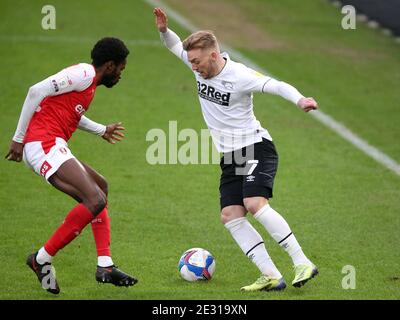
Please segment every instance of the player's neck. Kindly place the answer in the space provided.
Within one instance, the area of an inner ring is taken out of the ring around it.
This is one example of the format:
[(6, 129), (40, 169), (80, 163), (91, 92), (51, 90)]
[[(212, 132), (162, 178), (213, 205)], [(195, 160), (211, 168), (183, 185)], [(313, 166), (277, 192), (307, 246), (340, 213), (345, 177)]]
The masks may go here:
[(216, 62), (214, 72), (212, 77), (218, 76), (224, 68), (227, 62), (227, 60), (225, 59), (220, 55), (217, 61)]
[(95, 75), (96, 86), (98, 86), (102, 84), (102, 80), (104, 73), (104, 68), (102, 67), (95, 67), (96, 77)]

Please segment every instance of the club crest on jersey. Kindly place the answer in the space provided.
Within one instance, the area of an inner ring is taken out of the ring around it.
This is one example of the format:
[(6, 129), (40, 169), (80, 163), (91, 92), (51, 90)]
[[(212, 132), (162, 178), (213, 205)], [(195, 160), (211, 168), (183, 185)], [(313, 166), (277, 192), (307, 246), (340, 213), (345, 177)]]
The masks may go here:
[(201, 98), (205, 99), (217, 104), (224, 106), (229, 106), (230, 97), (230, 93), (224, 93), (217, 90), (213, 87), (203, 83), (197, 81), (198, 89), (198, 93)]
[(47, 161), (44, 161), (44, 162), (41, 167), (40, 171), (40, 175), (44, 177), (45, 177), (47, 173), (52, 167)]
[(222, 81), (222, 85), (227, 89), (229, 90), (233, 90), (233, 83), (232, 83), (228, 81)]
[(75, 110), (79, 115), (82, 115), (85, 111), (84, 107), (83, 106), (79, 104), (80, 105), (76, 105)]

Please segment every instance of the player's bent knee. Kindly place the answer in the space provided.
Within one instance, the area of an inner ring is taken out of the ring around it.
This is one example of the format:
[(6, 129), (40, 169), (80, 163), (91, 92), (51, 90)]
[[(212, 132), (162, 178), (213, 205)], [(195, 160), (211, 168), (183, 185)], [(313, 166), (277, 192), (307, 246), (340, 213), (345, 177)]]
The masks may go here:
[(245, 207), (247, 211), (253, 214), (257, 213), (264, 205), (268, 203), (267, 199), (266, 199), (262, 197), (253, 197), (249, 198), (244, 198), (243, 201)]
[(220, 220), (223, 225), (224, 225), (228, 222), (230, 221), (229, 216), (228, 217), (225, 213), (224, 215), (222, 211), (221, 213)]
[(106, 199), (102, 194), (98, 194), (98, 196), (92, 198), (85, 201), (85, 204), (94, 216), (96, 216), (106, 207), (107, 203)]
[(228, 221), (229, 223), (229, 209), (228, 211), (226, 207), (221, 210), (221, 212), (220, 219), (221, 223), (225, 225)]
[(98, 184), (98, 185), (100, 188), (104, 193), (107, 198), (108, 194), (108, 183), (104, 177), (102, 176), (100, 176), (100, 180)]
[(235, 219), (240, 218), (245, 216), (246, 214), (242, 208), (238, 209), (235, 210), (234, 208), (227, 206), (229, 207), (226, 207), (221, 210), (221, 214), (220, 219), (221, 219), (221, 223), (225, 225), (227, 223)]
[(102, 189), (105, 194), (107, 198), (108, 196), (108, 184), (106, 180), (104, 178), (104, 184), (102, 188)]

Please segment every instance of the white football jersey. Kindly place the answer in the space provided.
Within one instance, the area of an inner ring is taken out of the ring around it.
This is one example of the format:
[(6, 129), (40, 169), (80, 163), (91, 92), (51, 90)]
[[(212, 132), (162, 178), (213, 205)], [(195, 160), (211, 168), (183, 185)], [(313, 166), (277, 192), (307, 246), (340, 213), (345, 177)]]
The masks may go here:
[[(253, 92), (267, 92), (281, 95), (295, 103), (303, 96), (296, 89), (284, 83), (267, 76), (261, 74), (240, 63), (232, 61), (227, 53), (222, 53), (223, 58), (226, 59), (226, 64), (219, 74), (209, 79), (205, 79), (201, 77), (200, 73), (192, 70), (187, 53), (183, 48), (182, 43), (177, 35), (168, 29), (166, 33), (161, 33), (161, 37), (167, 47), (187, 65), (194, 73), (197, 84), (198, 95), (204, 119), (210, 131), (214, 144), (219, 152), (230, 152), (261, 141), (263, 137), (272, 141), (272, 138), (267, 130), (261, 126), (260, 122), (256, 118), (253, 111)], [(269, 83), (272, 85), (270, 89), (268, 84)]]

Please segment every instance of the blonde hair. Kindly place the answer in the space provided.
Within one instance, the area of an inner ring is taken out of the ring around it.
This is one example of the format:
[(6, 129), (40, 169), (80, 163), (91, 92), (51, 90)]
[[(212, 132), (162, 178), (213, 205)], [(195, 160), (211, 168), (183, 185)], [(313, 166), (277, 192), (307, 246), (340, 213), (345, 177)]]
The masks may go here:
[(200, 48), (201, 49), (216, 49), (219, 53), (219, 46), (216, 38), (212, 31), (206, 30), (201, 30), (203, 31), (199, 31), (192, 34), (183, 41), (183, 49), (187, 51)]

